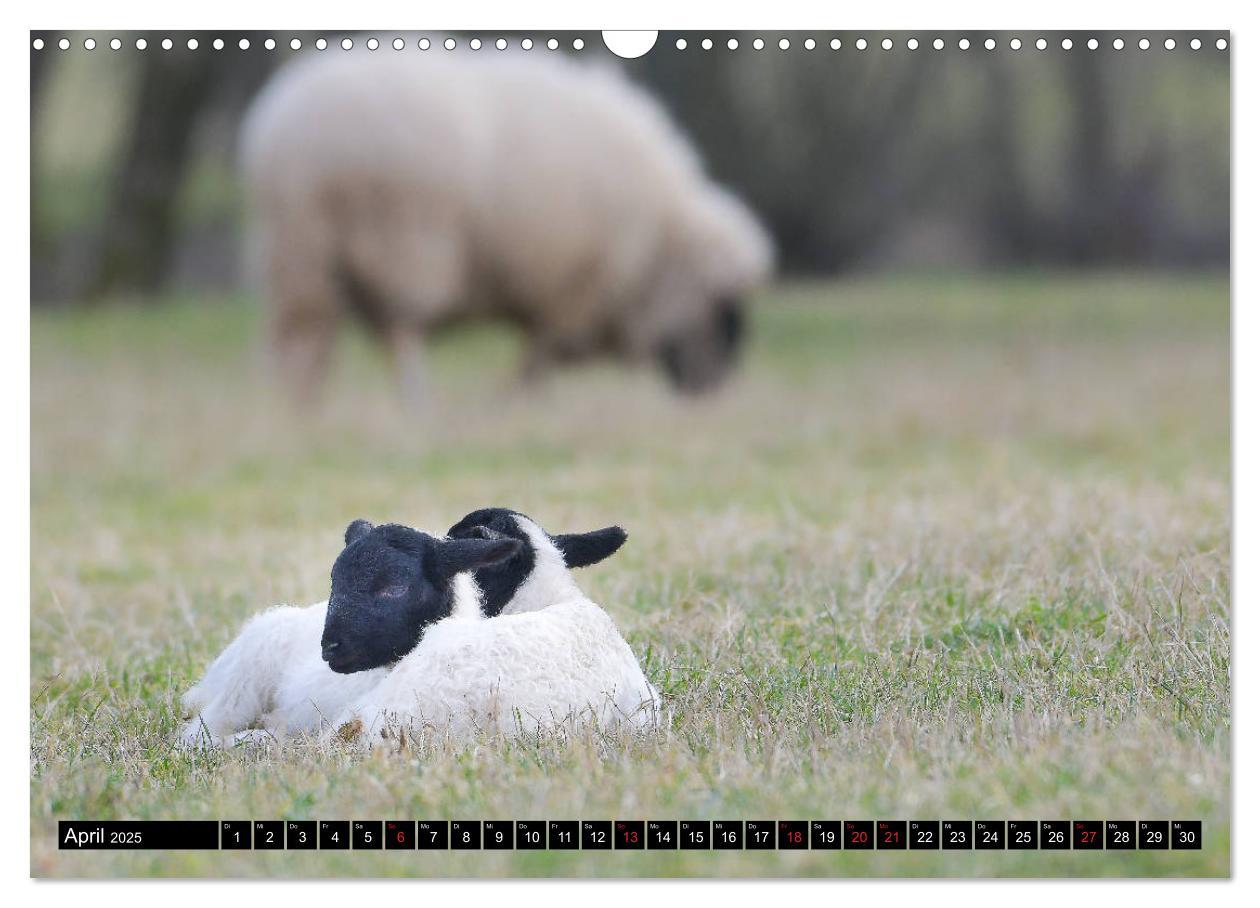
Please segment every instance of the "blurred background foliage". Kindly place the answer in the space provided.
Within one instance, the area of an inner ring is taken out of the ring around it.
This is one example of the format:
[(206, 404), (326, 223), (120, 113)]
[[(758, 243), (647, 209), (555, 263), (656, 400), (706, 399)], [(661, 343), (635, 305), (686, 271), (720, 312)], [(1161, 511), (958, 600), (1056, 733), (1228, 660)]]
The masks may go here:
[[(752, 34), (662, 33), (653, 52), (635, 61), (619, 61), (605, 50), (599, 33), (585, 33), (583, 54), (617, 66), (661, 100), (696, 146), (711, 172), (753, 204), (776, 238), (784, 274), (1073, 267), (1168, 268), (1229, 265), (1229, 54), (1213, 48), (1214, 34), (1196, 52), (1180, 34), (1174, 51), (1163, 49), (1164, 34), (1146, 33), (1152, 48), (1138, 50), (1136, 34), (1091, 32), (1101, 45), (1091, 52), (1082, 33), (1071, 34), (1073, 50), (1059, 48), (1066, 33), (1021, 34), (1022, 50), (1009, 50), (1010, 35), (945, 33), (945, 50), (931, 49), (932, 34), (918, 34), (919, 50), (909, 51), (900, 33), (893, 51), (880, 50), (878, 34), (860, 51), (853, 33), (816, 33), (816, 49), (803, 49), (804, 34), (762, 32), (765, 50), (751, 48)], [(69, 33), (71, 50), (57, 50), (60, 33), (42, 33), (46, 50), (31, 52), (32, 160), (32, 296), (35, 303), (87, 303), (117, 294), (159, 299), (167, 291), (239, 288), (246, 205), (234, 171), (239, 119), (271, 72), (296, 54), (343, 53), (335, 44), (317, 52), (314, 33), (276, 33), (276, 49), (264, 49), (267, 33), (198, 33), (199, 50), (185, 48), (190, 33), (148, 33), (149, 50), (135, 50), (136, 33), (94, 33), (96, 50), (83, 50), (84, 33)], [(389, 54), (395, 33), (378, 33), (380, 50), (366, 51), (364, 32), (351, 52)], [(445, 54), (436, 35), (428, 52), (417, 49), (418, 35), (406, 34), (408, 54)], [(458, 33), (459, 53), (497, 54), (490, 35), (475, 52)], [(533, 54), (546, 54), (546, 34), (535, 34)], [(776, 47), (783, 36), (793, 42), (788, 53)], [(214, 36), (226, 41), (223, 51), (210, 49)], [(577, 33), (565, 33), (560, 47), (569, 48)], [(1034, 49), (1037, 36), (1048, 38), (1047, 50)], [(741, 39), (738, 51), (725, 48), (729, 37)], [(982, 46), (989, 35), (999, 42), (992, 52)], [(959, 37), (970, 37), (970, 50), (958, 50)], [(158, 44), (165, 34), (175, 42), (169, 51)], [(510, 35), (513, 49), (527, 35)]]

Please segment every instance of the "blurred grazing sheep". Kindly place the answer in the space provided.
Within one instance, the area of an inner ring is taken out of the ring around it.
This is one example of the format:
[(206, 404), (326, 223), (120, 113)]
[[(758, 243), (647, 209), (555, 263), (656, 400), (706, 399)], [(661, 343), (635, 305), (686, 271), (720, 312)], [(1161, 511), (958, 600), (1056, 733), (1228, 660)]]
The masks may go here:
[(313, 395), (324, 373), (339, 320), (350, 313), (362, 319), (390, 349), (406, 394), (420, 396), (419, 346), (426, 333), (460, 319), (497, 318), (517, 324), (528, 338), (524, 374), (531, 377), (550, 364), (600, 355), (659, 360), (676, 388), (695, 393), (715, 385), (730, 370), (741, 338), (743, 295), (770, 275), (773, 252), (764, 230), (741, 202), (706, 177), (694, 152), (655, 102), (613, 70), (542, 55), (355, 54), (312, 55), (282, 70), (257, 98), (244, 126), (242, 156), (256, 217), (256, 248), (270, 300), (273, 344), (282, 372), (300, 399)]

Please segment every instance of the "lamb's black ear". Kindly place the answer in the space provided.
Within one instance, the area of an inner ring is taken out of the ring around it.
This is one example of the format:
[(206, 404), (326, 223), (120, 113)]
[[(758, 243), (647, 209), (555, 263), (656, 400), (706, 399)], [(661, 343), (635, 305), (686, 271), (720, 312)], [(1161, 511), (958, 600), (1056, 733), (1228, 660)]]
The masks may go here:
[(567, 568), (575, 568), (588, 566), (603, 560), (616, 552), (627, 539), (627, 533), (617, 525), (579, 534), (563, 534), (552, 537), (554, 542), (564, 557)]
[(374, 528), (370, 522), (364, 519), (356, 519), (347, 526), (344, 536), (345, 545), (349, 545), (361, 538), (368, 533)]
[(508, 537), (493, 539), (485, 539), (479, 538), (438, 540), (435, 549), (435, 561), (437, 573), (443, 576), (452, 576), (460, 572), (477, 570), (504, 561), (518, 553), (523, 545), (519, 541)]

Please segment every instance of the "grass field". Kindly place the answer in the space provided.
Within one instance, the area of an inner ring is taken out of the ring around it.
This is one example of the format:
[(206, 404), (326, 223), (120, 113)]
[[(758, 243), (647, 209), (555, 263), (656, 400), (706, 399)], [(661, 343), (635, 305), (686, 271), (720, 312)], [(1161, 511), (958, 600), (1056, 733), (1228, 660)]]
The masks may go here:
[[(759, 299), (747, 367), (719, 396), (695, 402), (671, 398), (654, 375), (601, 367), (562, 375), (531, 396), (509, 389), (516, 353), (512, 337), (489, 330), (458, 334), (432, 346), (434, 407), (420, 420), (396, 405), (384, 367), (360, 339), (345, 343), (323, 413), (302, 423), (270, 392), (257, 343), (258, 311), (243, 300), (201, 300), (32, 315), (31, 873), (42, 876), (187, 875), (767, 875), (1228, 875), (1230, 867), (1230, 551), (1228, 282), (1222, 277), (947, 277), (789, 285)], [(359, 516), (441, 530), (475, 506), (517, 506), (557, 532), (621, 522), (631, 540), (614, 559), (581, 575), (586, 590), (613, 614), (666, 698), (671, 721), (661, 734), (637, 741), (594, 736), (359, 756), (297, 743), (282, 750), (192, 754), (171, 748), (182, 694), (249, 615), (272, 603), (322, 600), (345, 523)], [(343, 819), (1202, 818), (1205, 848), (1196, 852), (231, 853), (58, 853), (56, 818), (284, 818)]]

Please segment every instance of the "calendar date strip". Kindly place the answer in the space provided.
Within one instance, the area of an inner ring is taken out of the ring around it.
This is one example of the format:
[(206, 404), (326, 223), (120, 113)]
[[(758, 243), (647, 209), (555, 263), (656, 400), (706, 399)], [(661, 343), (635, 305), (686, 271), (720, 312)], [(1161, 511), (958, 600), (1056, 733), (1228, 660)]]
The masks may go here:
[(578, 851), (659, 850), (902, 851), (926, 850), (965, 851), (1006, 850), (1078, 851), (1195, 850), (1202, 849), (1202, 822), (1198, 820), (624, 820), (356, 820), (62, 821), (58, 825), (58, 845), (61, 850), (354, 850), (358, 851), (561, 850)]

